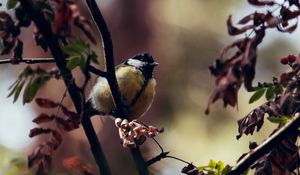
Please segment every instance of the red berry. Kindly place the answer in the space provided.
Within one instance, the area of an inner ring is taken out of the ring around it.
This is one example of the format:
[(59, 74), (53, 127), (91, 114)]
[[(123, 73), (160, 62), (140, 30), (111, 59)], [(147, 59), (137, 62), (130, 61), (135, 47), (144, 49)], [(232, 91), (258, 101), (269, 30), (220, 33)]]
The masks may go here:
[(288, 61), (292, 63), (296, 61), (296, 56), (294, 55), (288, 55)]
[(295, 62), (296, 58), (296, 56), (294, 55), (287, 55), (289, 56), (281, 57), (280, 60), (281, 64), (287, 65), (286, 64)]

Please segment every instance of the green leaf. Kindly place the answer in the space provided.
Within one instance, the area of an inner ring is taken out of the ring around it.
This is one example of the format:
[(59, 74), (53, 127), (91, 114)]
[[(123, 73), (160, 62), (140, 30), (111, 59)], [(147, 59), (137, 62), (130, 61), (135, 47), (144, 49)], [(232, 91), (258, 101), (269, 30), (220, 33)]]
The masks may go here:
[(86, 67), (87, 61), (86, 59), (85, 59), (81, 59), (79, 65), (80, 68), (83, 73)]
[(251, 97), (249, 101), (249, 105), (250, 104), (256, 101), (262, 97), (265, 91), (265, 88), (264, 88), (257, 90)]
[(215, 167), (215, 168), (219, 174), (220, 173), (221, 173), (224, 168), (224, 165), (222, 161), (218, 161)]
[(269, 88), (268, 86), (265, 96), (267, 100), (269, 100), (273, 98), (275, 94), (274, 90), (274, 86), (270, 86)]
[(63, 47), (63, 52), (69, 56), (71, 57), (74, 56), (79, 56), (83, 55), (83, 51), (84, 52), (88, 49), (87, 45), (81, 40), (79, 39), (74, 39), (71, 41), (72, 43), (68, 45)]
[(99, 64), (99, 62), (97, 58), (98, 58), (98, 57), (94, 51), (92, 51), (92, 54), (91, 52), (89, 56), (91, 61), (96, 64)]
[(22, 80), (18, 79), (15, 81), (14, 82), (14, 83), (10, 85), (10, 86), (8, 90), (11, 90), (12, 88), (16, 88), (14, 87)]
[(35, 96), (37, 92), (50, 78), (50, 76), (42, 76), (35, 78), (31, 83), (30, 81), (24, 91), (23, 100), (23, 104), (31, 102)]
[(12, 93), (13, 95), (16, 90), (21, 81), (22, 80), (18, 79), (11, 85), (10, 84), (9, 90), (11, 90), (7, 97), (7, 98), (11, 96), (12, 96)]
[(29, 76), (34, 74), (34, 70), (29, 66), (27, 66), (19, 76), (19, 78), (27, 78)]
[(217, 163), (215, 162), (217, 161), (211, 160), (210, 160), (208, 165), (209, 167), (214, 169), (215, 168)]
[(198, 171), (202, 171), (206, 169), (206, 168), (210, 168), (209, 167), (207, 164), (206, 166), (202, 166), (198, 167), (197, 168)]
[(292, 117), (288, 116), (275, 116), (277, 117), (273, 116), (269, 116), (267, 119), (271, 122), (277, 124), (279, 124), (280, 127), (285, 125), (289, 120), (291, 120)]
[(67, 63), (66, 67), (70, 70), (72, 70), (76, 67), (81, 65), (82, 67), (81, 63), (82, 65), (82, 62), (83, 58), (78, 56), (72, 56), (74, 57), (70, 57), (70, 59)]
[(222, 171), (221, 175), (225, 175), (229, 174), (230, 170), (231, 172), (232, 167), (228, 165), (226, 165), (224, 169)]
[(274, 92), (275, 94), (279, 94), (283, 92), (283, 86), (280, 84), (278, 84), (274, 86)]
[(75, 45), (68, 45), (64, 47), (63, 48), (63, 52), (69, 56), (71, 57), (72, 56), (81, 56), (82, 52), (86, 49), (84, 48), (78, 47)]
[(25, 81), (24, 79), (20, 84), (19, 83), (16, 89), (13, 101), (14, 104), (17, 100), (24, 85)]
[(8, 10), (14, 8), (15, 8), (18, 2), (18, 0), (8, 0), (6, 6)]

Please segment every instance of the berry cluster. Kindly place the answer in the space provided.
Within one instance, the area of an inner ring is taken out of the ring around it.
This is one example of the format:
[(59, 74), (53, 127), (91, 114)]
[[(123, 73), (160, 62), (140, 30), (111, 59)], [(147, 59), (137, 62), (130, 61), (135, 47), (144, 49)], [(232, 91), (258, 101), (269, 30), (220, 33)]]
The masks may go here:
[(295, 55), (289, 55), (287, 56), (281, 57), (280, 60), (281, 64), (285, 65), (291, 63), (295, 62), (297, 58)]
[(153, 138), (154, 137), (160, 133), (163, 132), (163, 129), (159, 129), (156, 127), (149, 125), (144, 124), (140, 122), (137, 120), (133, 120), (129, 122), (127, 119), (116, 118), (115, 120), (115, 124), (119, 129), (119, 135), (122, 141), (123, 145), (123, 147), (128, 148), (134, 148), (139, 145), (143, 144), (146, 140), (147, 137)]

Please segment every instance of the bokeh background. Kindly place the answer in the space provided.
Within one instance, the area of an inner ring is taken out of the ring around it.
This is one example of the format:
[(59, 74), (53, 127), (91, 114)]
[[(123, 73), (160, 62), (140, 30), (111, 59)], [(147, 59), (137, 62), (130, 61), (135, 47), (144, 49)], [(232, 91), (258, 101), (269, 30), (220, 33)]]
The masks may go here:
[[(206, 165), (210, 159), (221, 160), (225, 163), (233, 165), (242, 154), (248, 151), (248, 144), (250, 140), (260, 142), (267, 137), (275, 126), (266, 122), (261, 132), (257, 133), (253, 136), (242, 137), (239, 141), (236, 140), (237, 128), (237, 120), (245, 115), (252, 109), (262, 103), (263, 99), (253, 104), (247, 104), (251, 94), (240, 89), (238, 107), (224, 109), (220, 101), (211, 107), (211, 113), (207, 117), (204, 113), (209, 96), (212, 91), (214, 81), (208, 70), (208, 66), (217, 58), (220, 51), (225, 45), (236, 39), (228, 36), (226, 26), (226, 20), (229, 14), (233, 14), (233, 20), (235, 21), (255, 10), (244, 0), (180, 0), (99, 0), (98, 3), (109, 26), (114, 44), (116, 62), (120, 63), (126, 59), (138, 53), (147, 52), (151, 53), (160, 64), (154, 74), (158, 82), (156, 96), (151, 108), (141, 120), (165, 129), (165, 132), (158, 136), (157, 139), (166, 151), (171, 151), (170, 155), (175, 156), (198, 165)], [(13, 104), (13, 99), (7, 97), (9, 85), (17, 78), (18, 73), (22, 71), (25, 65), (0, 65), (0, 167), (0, 174), (20, 174), (19, 170), (26, 167), (26, 157), (36, 146), (44, 141), (48, 137), (40, 137), (32, 139), (28, 137), (29, 130), (36, 126), (30, 121), (36, 116), (43, 111), (33, 104), (23, 106), (20, 100)], [(277, 76), (287, 68), (279, 64), (279, 58), (285, 55), (298, 53), (299, 43), (296, 38), (300, 38), (299, 30), (292, 34), (278, 34), (269, 30), (259, 51), (256, 81), (271, 81), (273, 76)], [(124, 174), (133, 175), (137, 174), (128, 150), (124, 149), (120, 144), (117, 131), (112, 120), (104, 117), (94, 117), (93, 121), (112, 169), (113, 174)], [(54, 156), (55, 163), (54, 168), (56, 172), (63, 172), (63, 159), (78, 155), (84, 162), (93, 163), (88, 144), (81, 128), (65, 134), (63, 144)], [(170, 175), (179, 174), (185, 164), (171, 159), (165, 159), (150, 167), (151, 173), (157, 175)], [(22, 31), (23, 33), (21, 37), (25, 43), (24, 57), (50, 57), (49, 53), (44, 53), (36, 46), (32, 39), (32, 27)], [(37, 95), (59, 101), (66, 89), (60, 81), (52, 80)], [(149, 140), (141, 148), (146, 159), (150, 159), (161, 152), (153, 141)], [(83, 2), (78, 0), (78, 4), (85, 15), (89, 15)], [(104, 63), (100, 45), (95, 48), (98, 53), (100, 62)], [(65, 105), (73, 108), (68, 97), (64, 101)], [(5, 10), (6, 0), (0, 0), (3, 5), (0, 10)], [(54, 65), (41, 65), (45, 68), (50, 68)], [(90, 88), (95, 81), (95, 76), (90, 83)], [(74, 74), (80, 79), (80, 75), (75, 70)], [(98, 33), (99, 43), (101, 41)], [(266, 10), (262, 8), (256, 10)], [(50, 113), (54, 111), (45, 111)]]

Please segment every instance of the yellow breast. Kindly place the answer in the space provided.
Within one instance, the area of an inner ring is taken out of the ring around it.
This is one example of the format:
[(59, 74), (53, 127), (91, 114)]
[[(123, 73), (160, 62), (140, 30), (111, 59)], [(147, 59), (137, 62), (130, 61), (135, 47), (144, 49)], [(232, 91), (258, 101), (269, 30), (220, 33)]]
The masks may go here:
[[(127, 104), (130, 105), (135, 97), (142, 87), (144, 83), (144, 77), (140, 71), (132, 67), (127, 66), (125, 67), (121, 67), (116, 70), (117, 79), (121, 93)], [(102, 112), (108, 113), (112, 111), (115, 106), (112, 98), (110, 88), (105, 78), (99, 78), (98, 81), (92, 90), (90, 97), (94, 106), (94, 108)], [(155, 79), (151, 78), (148, 83), (144, 90), (136, 101), (129, 109), (129, 113), (135, 118), (140, 117), (143, 113), (147, 111), (151, 105), (155, 94), (155, 89), (156, 83)]]

